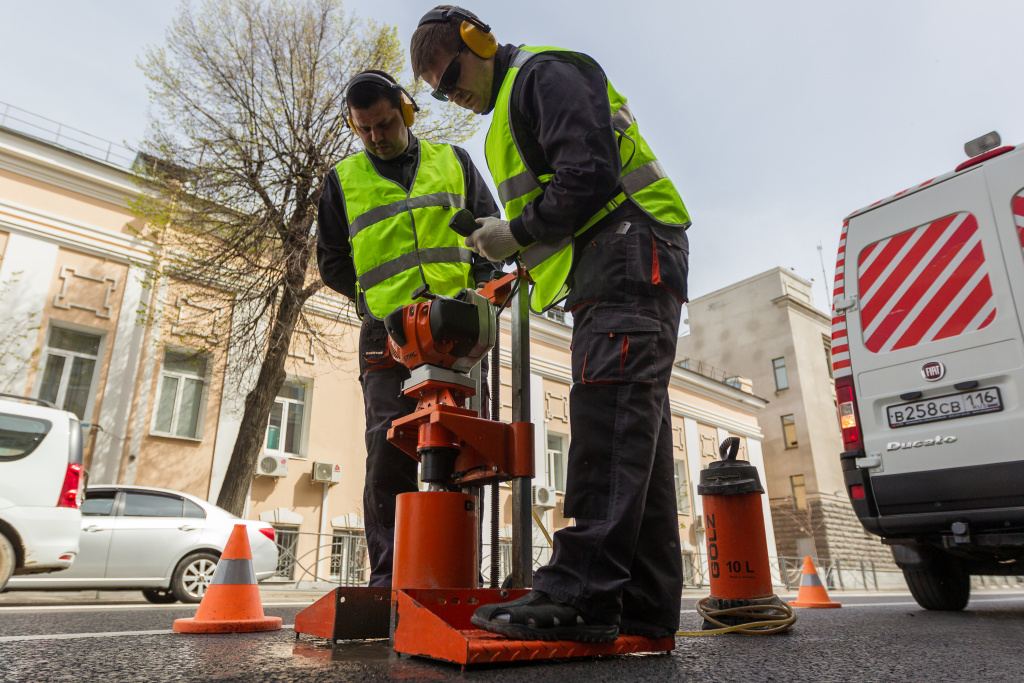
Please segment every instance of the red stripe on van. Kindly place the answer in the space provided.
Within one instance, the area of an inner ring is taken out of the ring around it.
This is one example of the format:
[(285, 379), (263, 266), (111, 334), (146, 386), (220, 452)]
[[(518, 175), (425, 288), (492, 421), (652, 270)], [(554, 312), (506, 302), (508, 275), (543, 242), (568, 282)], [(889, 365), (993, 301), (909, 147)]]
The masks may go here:
[(895, 346), (895, 348), (906, 348), (924, 342), (928, 342), (954, 335), (939, 336), (937, 332), (927, 338), (925, 336), (936, 324), (958, 296), (966, 287), (970, 279), (984, 265), (979, 243), (942, 286)]
[[(904, 246), (910, 239), (915, 231), (911, 230), (878, 242), (862, 252), (858, 264), (860, 268), (866, 268), (859, 275), (859, 288), (861, 292), (868, 292), (876, 281), (882, 275), (886, 268), (897, 256)], [(869, 264), (869, 258), (877, 249), (879, 254)]]
[(1019, 242), (1022, 248), (1024, 248), (1024, 191), (1020, 191), (1012, 200), (1012, 209), (1018, 234)]
[[(876, 353), (900, 349), (981, 329), (991, 322), (985, 312), (993, 306), (993, 297), (980, 241), (977, 220), (969, 212), (948, 216), (878, 242), (863, 251), (860, 259), (859, 290), (861, 294), (861, 320), (866, 349)], [(873, 259), (866, 258), (876, 250), (880, 250)], [(987, 320), (976, 320), (984, 314)]]
[[(975, 220), (971, 217), (952, 230), (947, 221), (939, 221), (931, 225), (912, 251), (893, 273), (886, 285), (894, 293), (902, 288), (903, 294), (893, 305), (885, 320), (877, 326), (872, 336), (880, 335), (887, 340), (902, 325), (906, 328), (904, 322), (917, 306), (969, 240), (977, 233)], [(861, 316), (865, 329), (871, 324), (880, 306), (884, 305), (887, 301), (879, 301), (882, 297), (876, 295), (870, 300), (879, 304), (869, 307), (865, 305), (865, 316)], [(923, 262), (923, 257), (941, 241), (943, 245), (932, 255), (927, 263)], [(906, 280), (916, 269), (917, 273), (912, 281)], [(941, 227), (938, 233), (932, 232)]]
[(934, 338), (941, 339), (980, 329), (984, 326), (984, 322), (968, 327), (983, 310), (992, 298), (992, 291), (989, 279), (987, 275), (978, 284), (946, 324)]
[[(947, 244), (942, 251), (946, 251), (951, 240), (948, 230), (956, 216), (951, 216), (919, 229), (909, 232), (916, 233), (909, 237), (916, 240), (907, 252), (902, 254), (898, 263), (887, 262), (878, 266), (885, 268), (895, 266), (884, 281), (879, 281), (872, 292), (861, 282), (861, 291), (871, 298), (864, 298), (861, 319), (864, 327), (868, 328), (887, 303), (902, 290), (906, 293), (907, 278), (916, 270), (924, 269), (916, 275), (912, 285), (923, 282), (925, 288), (931, 285), (938, 273), (929, 278), (936, 255), (933, 254), (931, 263), (923, 263), (926, 257), (941, 240)], [(915, 302), (907, 301), (904, 293), (900, 300), (894, 303), (891, 311), (879, 328), (886, 338), (904, 318)], [(968, 230), (967, 235), (973, 234), (974, 230)]]

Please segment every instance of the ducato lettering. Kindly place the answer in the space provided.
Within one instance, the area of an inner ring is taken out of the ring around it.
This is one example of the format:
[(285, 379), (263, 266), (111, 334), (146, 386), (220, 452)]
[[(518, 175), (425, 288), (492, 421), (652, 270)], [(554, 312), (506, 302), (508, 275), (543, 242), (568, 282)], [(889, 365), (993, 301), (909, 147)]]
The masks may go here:
[(917, 448), (938, 445), (955, 443), (957, 440), (957, 436), (949, 436), (945, 437), (937, 436), (933, 439), (903, 442), (890, 442), (886, 445), (888, 451)]

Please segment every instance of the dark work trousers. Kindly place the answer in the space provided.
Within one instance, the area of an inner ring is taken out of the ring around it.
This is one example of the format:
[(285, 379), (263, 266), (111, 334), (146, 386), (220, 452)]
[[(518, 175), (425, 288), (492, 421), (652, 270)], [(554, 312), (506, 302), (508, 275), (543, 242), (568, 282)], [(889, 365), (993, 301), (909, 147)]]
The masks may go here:
[(392, 582), (396, 495), (417, 490), (417, 461), (387, 441), (387, 433), (394, 419), (413, 413), (417, 401), (402, 396), (402, 383), (411, 375), (406, 367), (395, 362), (387, 351), (387, 335), (383, 322), (366, 316), (361, 327), (358, 347), (360, 374), (366, 421), (366, 475), (363, 495), (364, 523), (371, 572), (368, 586), (390, 587)]
[(681, 308), (680, 300), (669, 290), (653, 286), (649, 292), (621, 295), (618, 300), (583, 303), (573, 310), (574, 325), (571, 357), (573, 384), (570, 394), (571, 442), (569, 447), (565, 514), (576, 523), (555, 533), (552, 559), (535, 573), (534, 587), (605, 623), (618, 623), (620, 617), (674, 629), (678, 628), (683, 579), (674, 480), (671, 416), (667, 390), (675, 354)]

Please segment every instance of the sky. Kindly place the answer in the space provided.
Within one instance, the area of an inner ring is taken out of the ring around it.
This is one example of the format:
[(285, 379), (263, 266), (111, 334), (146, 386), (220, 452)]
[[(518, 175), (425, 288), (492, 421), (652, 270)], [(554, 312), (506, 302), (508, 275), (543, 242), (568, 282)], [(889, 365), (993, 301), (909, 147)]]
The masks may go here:
[[(826, 311), (842, 219), (856, 209), (948, 171), (966, 159), (962, 144), (994, 129), (1006, 144), (1024, 143), (1024, 39), (1024, 2), (995, 0), (862, 0), (842, 3), (805, 0), (633, 0), (627, 3), (609, 0), (464, 0), (466, 6), (491, 25), (499, 43), (561, 46), (594, 56), (630, 104), (643, 133), (679, 190), (691, 214), (690, 294), (692, 299), (779, 265), (813, 281), (816, 305)], [(87, 2), (0, 0), (0, 118), (5, 103), (115, 142), (138, 143), (147, 127), (147, 84), (135, 61), (147, 46), (160, 45), (178, 4), (170, 0), (91, 0)], [(435, 4), (413, 0), (346, 0), (344, 9), (361, 17), (395, 25), (405, 46), (420, 16)], [(485, 120), (479, 133), (465, 146), (482, 169)]]

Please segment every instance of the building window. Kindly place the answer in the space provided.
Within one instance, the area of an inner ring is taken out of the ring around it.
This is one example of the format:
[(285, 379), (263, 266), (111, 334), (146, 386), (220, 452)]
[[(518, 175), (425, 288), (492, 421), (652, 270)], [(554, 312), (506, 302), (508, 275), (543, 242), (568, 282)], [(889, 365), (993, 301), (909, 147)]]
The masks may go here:
[(206, 355), (165, 349), (158, 392), (158, 402), (151, 433), (159, 435), (197, 439), (201, 438), (208, 361)]
[(776, 387), (778, 391), (784, 390), (789, 388), (788, 377), (784, 358), (777, 358), (772, 360), (772, 363)]
[(331, 579), (343, 586), (367, 586), (366, 571), (366, 560), (367, 556), (366, 539), (362, 532), (355, 530), (340, 530), (336, 529), (333, 533), (331, 551), (330, 569)]
[(566, 435), (549, 432), (547, 436), (547, 453), (548, 481), (550, 486), (561, 492), (565, 492), (566, 464), (566, 445), (567, 439)]
[(697, 586), (699, 583), (699, 577), (696, 570), (694, 559), (694, 555), (692, 552), (682, 551), (682, 557), (683, 577), (685, 586)]
[(831, 340), (827, 337), (823, 336), (823, 341), (827, 371), (830, 379), (834, 379), (831, 351)]
[(676, 491), (677, 513), (683, 515), (691, 514), (689, 498), (689, 490), (686, 461), (678, 459), (674, 461), (674, 480)]
[(798, 444), (794, 416), (790, 414), (781, 416), (782, 429), (785, 447), (787, 449), (796, 448)]
[(39, 386), (38, 398), (48, 401), (63, 409), (76, 414), (80, 420), (84, 420), (92, 397), (92, 387), (102, 340), (102, 336), (51, 326), (43, 356), (43, 366), (42, 379)]
[(297, 548), (299, 533), (297, 526), (282, 526), (274, 525), (275, 531), (275, 540), (279, 550), (277, 570), (274, 576), (290, 579), (294, 579), (295, 568), (297, 561)]
[(288, 380), (283, 384), (271, 410), (265, 440), (265, 449), (266, 453), (284, 454), (295, 457), (304, 457), (305, 417), (306, 413), (307, 385), (301, 382)]
[(807, 510), (807, 505), (806, 488), (804, 475), (800, 474), (790, 476), (791, 485), (794, 507), (799, 510)]

